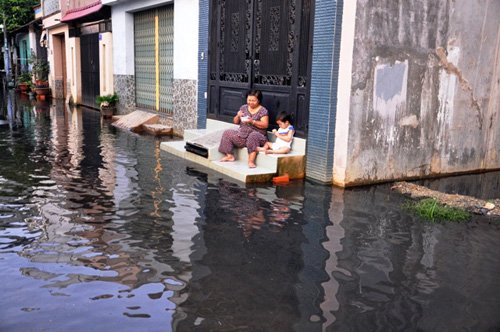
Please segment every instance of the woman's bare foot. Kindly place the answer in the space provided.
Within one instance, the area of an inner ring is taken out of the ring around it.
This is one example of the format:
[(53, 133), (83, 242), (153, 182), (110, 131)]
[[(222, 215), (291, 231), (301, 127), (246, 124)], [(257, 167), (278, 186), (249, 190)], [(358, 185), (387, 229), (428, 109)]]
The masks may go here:
[(267, 150), (266, 149), (265, 154), (273, 154), (274, 153), (273, 150)]
[(220, 159), (221, 162), (231, 162), (235, 161), (235, 157), (232, 155), (227, 155)]
[(250, 161), (248, 163), (249, 168), (256, 168), (256, 164), (254, 162)]

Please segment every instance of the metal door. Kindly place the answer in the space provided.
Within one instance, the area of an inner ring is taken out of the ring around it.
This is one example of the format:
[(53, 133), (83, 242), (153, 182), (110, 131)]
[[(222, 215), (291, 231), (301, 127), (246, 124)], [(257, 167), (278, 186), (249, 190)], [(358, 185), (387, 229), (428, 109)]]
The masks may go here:
[(230, 122), (241, 104), (245, 102), (244, 98), (248, 89), (260, 89), (263, 93), (264, 99), (262, 104), (270, 111), (270, 125), (275, 126), (274, 119), (276, 114), (283, 110), (293, 114), (298, 136), (306, 136), (309, 110), (310, 67), (311, 49), (311, 28), (312, 0), (211, 0), (210, 7), (209, 98), (208, 117)]
[(136, 85), (136, 103), (137, 107), (154, 110), (165, 113), (172, 114), (173, 110), (173, 5), (162, 7), (137, 13), (134, 16), (135, 71)]
[(82, 96), (82, 104), (86, 106), (96, 108), (96, 98), (100, 93), (100, 77), (99, 54), (99, 36), (98, 32), (93, 34), (83, 35), (80, 37), (81, 61)]

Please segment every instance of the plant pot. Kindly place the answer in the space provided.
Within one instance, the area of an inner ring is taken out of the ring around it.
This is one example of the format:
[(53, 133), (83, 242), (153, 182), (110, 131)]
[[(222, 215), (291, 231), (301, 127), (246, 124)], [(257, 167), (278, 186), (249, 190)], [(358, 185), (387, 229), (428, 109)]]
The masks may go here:
[(100, 105), (101, 116), (102, 114), (103, 118), (111, 118), (115, 112), (116, 111), (116, 107), (115, 105), (111, 105), (107, 106), (102, 105), (101, 107)]
[(28, 89), (29, 85), (28, 87), (28, 84), (24, 83), (20, 83), (19, 82), (18, 87), (21, 93), (26, 93)]
[(49, 85), (48, 81), (42, 80), (37, 79), (36, 81), (35, 79), (35, 86), (38, 88), (48, 88), (49, 86)]
[(50, 94), (50, 88), (46, 87), (40, 87), (38, 86), (34, 88), (35, 92), (38, 96), (43, 95), (47, 96), (48, 95)]

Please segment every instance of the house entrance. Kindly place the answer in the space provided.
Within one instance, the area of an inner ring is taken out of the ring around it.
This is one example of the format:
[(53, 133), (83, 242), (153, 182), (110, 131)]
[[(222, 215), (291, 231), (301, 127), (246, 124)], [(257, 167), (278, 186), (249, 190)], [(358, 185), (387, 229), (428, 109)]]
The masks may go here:
[(100, 93), (100, 76), (99, 53), (99, 34), (96, 33), (89, 34), (80, 36), (81, 64), (82, 95), (82, 104), (89, 107), (96, 108), (96, 98)]
[(306, 137), (309, 112), (310, 69), (311, 56), (312, 8), (313, 0), (210, 0), (210, 39), (208, 111), (209, 118), (230, 122), (245, 99), (246, 92), (251, 89), (260, 89), (264, 94), (263, 104), (270, 112), (270, 123), (274, 126), (275, 115), (283, 110), (293, 114), (295, 121), (296, 135)]

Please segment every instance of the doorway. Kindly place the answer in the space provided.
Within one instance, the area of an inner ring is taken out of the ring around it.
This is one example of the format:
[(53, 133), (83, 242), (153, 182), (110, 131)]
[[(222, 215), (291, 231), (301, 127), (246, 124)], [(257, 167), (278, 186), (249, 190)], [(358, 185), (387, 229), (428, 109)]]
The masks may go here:
[(281, 110), (293, 114), (297, 136), (306, 138), (308, 125), (311, 55), (313, 0), (211, 0), (210, 5), (209, 68), (208, 89), (208, 118), (230, 122), (240, 107), (245, 101), (246, 92), (251, 89), (260, 89), (263, 93), (263, 104), (270, 112), (270, 128), (275, 127), (274, 118)]
[(99, 48), (99, 33), (93, 33), (91, 34), (83, 35), (80, 37), (81, 67), (82, 93), (82, 104), (89, 107), (96, 108), (96, 98), (100, 93), (100, 81)]
[(52, 40), (53, 40), (54, 58), (54, 87), (52, 90), (53, 97), (57, 99), (65, 99), (67, 94), (66, 87), (66, 81), (67, 77), (66, 72), (66, 47), (64, 34), (54, 34)]

